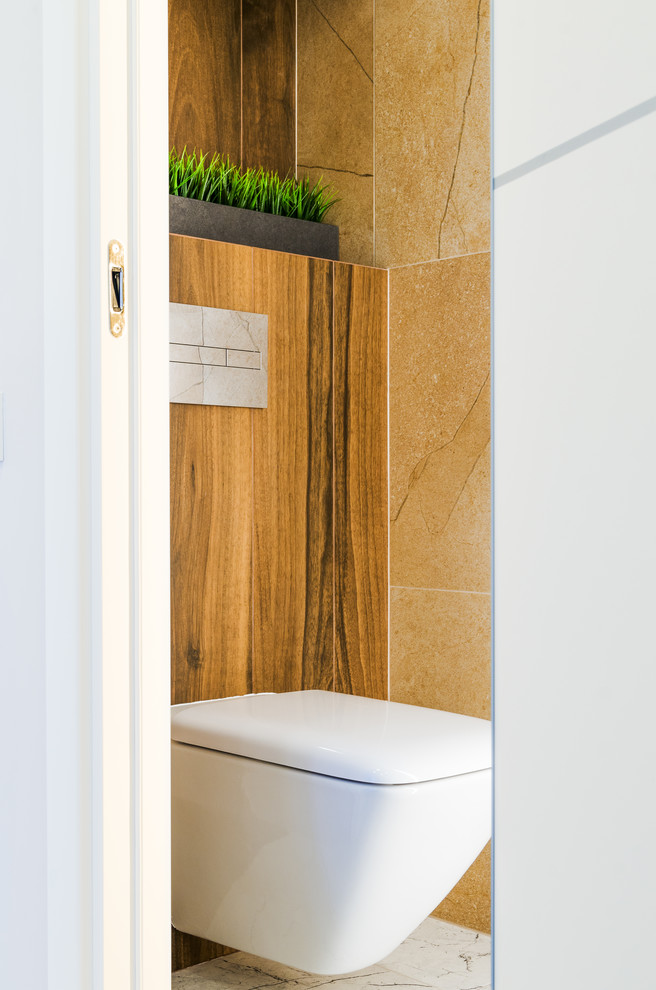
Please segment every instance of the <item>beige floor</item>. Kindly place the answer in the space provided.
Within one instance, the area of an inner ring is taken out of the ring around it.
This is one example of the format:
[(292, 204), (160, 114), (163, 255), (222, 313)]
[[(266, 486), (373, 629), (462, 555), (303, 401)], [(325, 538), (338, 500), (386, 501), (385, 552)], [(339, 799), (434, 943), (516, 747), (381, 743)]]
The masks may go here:
[(489, 936), (429, 918), (397, 949), (379, 964), (350, 975), (335, 977), (315, 976), (240, 952), (177, 972), (172, 976), (172, 990), (262, 990), (266, 988), (313, 990), (338, 984), (341, 990), (349, 988), (428, 987), (440, 990), (489, 990), (491, 983), (491, 941)]

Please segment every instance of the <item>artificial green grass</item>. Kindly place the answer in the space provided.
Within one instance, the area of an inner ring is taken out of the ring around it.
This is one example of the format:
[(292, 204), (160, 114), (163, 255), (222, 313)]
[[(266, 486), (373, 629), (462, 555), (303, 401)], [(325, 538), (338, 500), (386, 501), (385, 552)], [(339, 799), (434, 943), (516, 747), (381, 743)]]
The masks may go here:
[(336, 200), (329, 187), (320, 179), (312, 186), (308, 177), (298, 179), (288, 176), (281, 180), (277, 172), (266, 171), (262, 168), (244, 170), (230, 162), (229, 157), (215, 154), (208, 162), (208, 155), (200, 153), (187, 154), (186, 147), (180, 155), (172, 148), (169, 158), (169, 194), (320, 223)]

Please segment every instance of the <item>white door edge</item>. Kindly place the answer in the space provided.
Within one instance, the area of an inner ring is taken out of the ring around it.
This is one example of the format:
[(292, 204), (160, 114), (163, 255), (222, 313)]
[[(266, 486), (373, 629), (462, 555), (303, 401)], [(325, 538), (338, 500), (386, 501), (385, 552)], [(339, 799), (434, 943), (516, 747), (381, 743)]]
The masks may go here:
[(134, 479), (133, 508), (135, 531), (133, 566), (134, 579), (133, 676), (133, 861), (134, 933), (133, 974), (135, 990), (161, 990), (170, 986), (170, 609), (169, 418), (168, 307), (169, 290), (168, 207), (168, 7), (164, 0), (132, 0), (129, 32), (131, 128), (130, 211), (133, 281), (138, 286), (130, 313), (133, 329), (132, 344), (134, 429), (132, 459)]

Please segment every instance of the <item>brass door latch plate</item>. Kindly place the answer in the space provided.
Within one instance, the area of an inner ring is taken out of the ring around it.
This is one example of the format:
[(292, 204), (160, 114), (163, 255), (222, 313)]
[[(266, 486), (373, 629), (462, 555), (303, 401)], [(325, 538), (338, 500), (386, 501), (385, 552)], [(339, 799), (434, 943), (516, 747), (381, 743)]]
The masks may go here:
[(125, 327), (125, 276), (124, 249), (121, 243), (113, 239), (109, 244), (109, 257), (108, 268), (110, 331), (115, 338), (121, 337)]

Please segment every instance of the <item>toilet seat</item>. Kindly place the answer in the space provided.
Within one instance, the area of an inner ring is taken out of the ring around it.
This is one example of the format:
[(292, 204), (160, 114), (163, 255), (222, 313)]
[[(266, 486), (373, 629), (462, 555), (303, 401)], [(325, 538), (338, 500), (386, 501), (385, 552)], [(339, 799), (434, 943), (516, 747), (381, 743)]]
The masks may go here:
[(354, 971), (380, 960), (399, 944), (453, 888), (488, 840), (491, 829), (490, 722), (423, 708), (320, 691), (262, 694), (174, 707), (172, 714), (172, 921), (179, 930), (310, 972), (332, 975)]
[(172, 741), (291, 768), (363, 783), (393, 785), (431, 781), (491, 768), (491, 727), (488, 721), (467, 716), (392, 702), (364, 698), (325, 691), (300, 691), (281, 694), (259, 694), (173, 707), (171, 721)]

